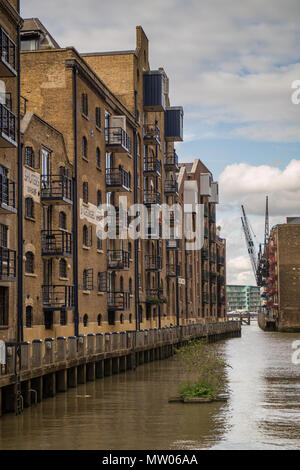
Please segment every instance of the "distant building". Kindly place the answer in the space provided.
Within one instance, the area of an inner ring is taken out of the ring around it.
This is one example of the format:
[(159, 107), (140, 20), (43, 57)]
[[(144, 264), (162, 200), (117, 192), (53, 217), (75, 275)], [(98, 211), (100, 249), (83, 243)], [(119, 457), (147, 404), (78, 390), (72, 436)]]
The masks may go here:
[(267, 249), (269, 271), (268, 276), (265, 280), (261, 292), (263, 300), (263, 310), (259, 318), (259, 324), (262, 329), (268, 330), (268, 329), (280, 331), (300, 331), (300, 225), (300, 217), (288, 217), (286, 223), (274, 226), (271, 231)]
[(227, 285), (227, 292), (228, 312), (232, 312), (238, 310), (253, 312), (258, 312), (260, 307), (261, 300), (260, 295), (260, 288), (256, 286), (230, 285)]

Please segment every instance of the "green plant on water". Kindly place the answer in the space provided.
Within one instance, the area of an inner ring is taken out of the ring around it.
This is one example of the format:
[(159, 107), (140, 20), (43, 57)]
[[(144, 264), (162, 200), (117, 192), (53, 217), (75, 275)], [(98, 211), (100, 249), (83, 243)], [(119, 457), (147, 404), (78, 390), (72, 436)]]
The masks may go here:
[(176, 350), (176, 357), (183, 365), (188, 375), (193, 376), (193, 382), (190, 378), (184, 383), (179, 386), (179, 393), (181, 398), (216, 398), (221, 391), (224, 391), (225, 383), (225, 368), (229, 366), (221, 358), (215, 346), (203, 341), (195, 340), (197, 341), (191, 341), (185, 346)]

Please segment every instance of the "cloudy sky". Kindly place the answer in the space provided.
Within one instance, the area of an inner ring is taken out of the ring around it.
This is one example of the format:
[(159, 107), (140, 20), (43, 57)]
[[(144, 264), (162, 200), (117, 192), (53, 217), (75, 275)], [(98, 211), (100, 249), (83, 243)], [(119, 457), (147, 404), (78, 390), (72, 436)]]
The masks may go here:
[(185, 106), (185, 142), (177, 147), (182, 160), (202, 159), (220, 181), (221, 203), (218, 209), (218, 222), (222, 227), (222, 235), (228, 238), (228, 283), (254, 283), (241, 229), (239, 205), (244, 202), (258, 243), (262, 241), (264, 228), (264, 210), (266, 193), (270, 198), (271, 225), (283, 222), (286, 216), (300, 215), (300, 106), (292, 103), (292, 83), (300, 78), (300, 0), (184, 0), (127, 0), (111, 0), (107, 2), (96, 0), (52, 0), (48, 3), (37, 0), (21, 0), (23, 17), (39, 17), (61, 46), (73, 46), (81, 52), (135, 49), (135, 25), (142, 25), (150, 41), (150, 59), (152, 69), (163, 65), (170, 78), (170, 91), (172, 104)]

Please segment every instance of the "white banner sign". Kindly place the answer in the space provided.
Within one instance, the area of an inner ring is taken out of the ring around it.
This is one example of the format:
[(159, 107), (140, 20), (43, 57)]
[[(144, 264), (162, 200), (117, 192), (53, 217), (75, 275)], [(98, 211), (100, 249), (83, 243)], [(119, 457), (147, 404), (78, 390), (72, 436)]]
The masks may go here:
[(36, 202), (40, 202), (40, 174), (36, 172), (34, 172), (26, 168), (24, 168), (24, 197), (32, 197), (32, 199)]

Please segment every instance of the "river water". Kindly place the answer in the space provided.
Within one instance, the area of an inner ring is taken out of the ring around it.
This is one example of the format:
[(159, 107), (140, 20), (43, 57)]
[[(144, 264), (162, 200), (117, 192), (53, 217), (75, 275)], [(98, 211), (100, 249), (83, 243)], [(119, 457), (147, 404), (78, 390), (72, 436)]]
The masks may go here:
[(97, 449), (102, 450), (161, 449), (300, 449), (300, 366), (292, 363), (292, 342), (300, 339), (300, 335), (273, 333), (264, 333), (255, 324), (243, 327), (242, 337), (218, 343), (217, 347), (231, 367), (228, 371), (228, 384), (230, 395), (228, 402), (201, 405), (168, 403), (168, 398), (177, 394), (178, 383), (185, 377), (182, 367), (174, 358), (141, 366), (136, 370), (83, 385), (25, 410), (21, 416), (5, 415), (0, 419), (0, 449)]

